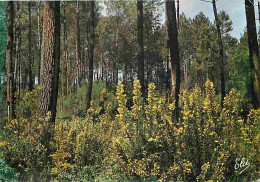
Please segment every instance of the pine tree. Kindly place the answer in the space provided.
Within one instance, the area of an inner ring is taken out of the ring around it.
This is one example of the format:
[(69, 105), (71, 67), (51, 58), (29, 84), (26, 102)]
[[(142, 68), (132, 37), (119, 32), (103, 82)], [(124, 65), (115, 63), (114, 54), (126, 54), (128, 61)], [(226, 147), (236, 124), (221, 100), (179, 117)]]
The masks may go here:
[(33, 89), (33, 83), (32, 68), (33, 64), (32, 66), (33, 62), (32, 64), (32, 51), (31, 47), (32, 43), (31, 38), (32, 40), (32, 27), (31, 12), (31, 3), (29, 0), (28, 5), (29, 21), (29, 27), (28, 25), (29, 30), (28, 37), (28, 44), (29, 48), (28, 52), (28, 56), (29, 62), (28, 60), (29, 67), (28, 65), (29, 73), (29, 91), (32, 91)]
[(252, 88), (253, 88), (252, 92), (253, 98), (253, 102), (254, 108), (259, 108), (260, 104), (260, 68), (259, 51), (257, 38), (256, 27), (255, 17), (254, 4), (253, 2), (249, 0), (245, 0), (245, 8), (246, 12), (247, 28), (248, 40), (250, 59), (251, 70), (252, 82)]
[(224, 49), (221, 35), (220, 24), (217, 11), (216, 5), (216, 1), (214, 0), (212, 0), (213, 8), (215, 19), (217, 31), (218, 39), (219, 53), (221, 58), (220, 59), (220, 73), (221, 89), (221, 106), (223, 107), (224, 100), (225, 94), (225, 75), (224, 58)]
[(138, 35), (137, 39), (138, 43), (138, 80), (140, 80), (141, 88), (141, 90), (144, 97), (145, 94), (144, 77), (144, 51), (143, 34), (143, 1), (141, 0), (137, 0), (137, 25)]
[(13, 1), (8, 1), (7, 4), (7, 41), (6, 56), (7, 76), (7, 91), (8, 111), (8, 118), (13, 119), (17, 118), (16, 117), (15, 108), (15, 95), (16, 89), (14, 79), (14, 66), (13, 51), (14, 45), (13, 47), (14, 37), (14, 30), (13, 32), (14, 24), (14, 5)]
[(56, 1), (54, 2), (50, 1), (44, 3), (44, 20), (43, 25), (42, 48), (42, 53), (41, 57), (42, 62), (41, 71), (41, 80), (42, 88), (41, 99), (40, 110), (45, 116), (47, 112), (51, 112), (51, 122), (55, 122), (58, 91), (59, 72), (60, 60), (60, 2)]
[(90, 108), (91, 104), (92, 89), (93, 81), (93, 69), (94, 55), (94, 51), (95, 33), (95, 1), (91, 1), (91, 11), (90, 16), (91, 20), (90, 27), (91, 25), (90, 35), (91, 33), (90, 47), (89, 64), (88, 84), (87, 87), (87, 98), (86, 113), (89, 108)]
[(175, 109), (174, 116), (177, 121), (178, 119), (178, 105), (179, 101), (180, 85), (180, 60), (179, 51), (178, 38), (178, 34), (176, 18), (175, 1), (169, 0), (165, 0), (166, 12), (167, 25), (168, 39), (168, 45), (170, 50), (169, 65), (171, 72), (171, 92), (175, 102)]

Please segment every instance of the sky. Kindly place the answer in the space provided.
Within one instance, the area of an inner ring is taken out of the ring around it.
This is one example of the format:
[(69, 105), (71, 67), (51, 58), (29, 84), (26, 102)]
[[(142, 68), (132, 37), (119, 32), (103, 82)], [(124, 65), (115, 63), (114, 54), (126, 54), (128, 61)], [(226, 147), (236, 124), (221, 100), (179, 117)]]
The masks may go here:
[[(222, 10), (226, 11), (229, 15), (233, 23), (233, 27), (232, 36), (238, 39), (239, 39), (246, 29), (246, 23), (245, 6), (244, 1), (246, 0), (216, 0), (216, 3), (218, 12)], [(186, 16), (192, 18), (196, 16), (199, 12), (203, 12), (207, 17), (209, 17), (212, 22), (214, 21), (214, 17), (212, 3), (206, 2), (204, 2), (200, 0), (179, 0), (180, 4), (180, 13), (184, 12)], [(258, 29), (259, 28), (257, 0), (254, 0), (255, 8), (256, 25)], [(162, 22), (166, 21), (165, 20), (165, 15), (163, 11), (162, 16)], [(102, 14), (106, 15), (106, 11), (104, 7)], [(212, 0), (207, 0), (210, 1)]]
[[(233, 27), (232, 36), (239, 39), (244, 31), (246, 27), (246, 23), (245, 8), (244, 0), (217, 0), (217, 6), (218, 12), (222, 10), (226, 11), (230, 16), (230, 20), (231, 19), (233, 23)], [(179, 0), (180, 2), (180, 13), (184, 12), (187, 17), (191, 17), (192, 18), (198, 14), (201, 11), (207, 16), (209, 17), (211, 21), (214, 21), (214, 16), (212, 8), (212, 3), (203, 2), (199, 0)], [(257, 6), (255, 6), (256, 22), (256, 26), (259, 27)], [(254, 4), (257, 5), (257, 0), (254, 0)]]

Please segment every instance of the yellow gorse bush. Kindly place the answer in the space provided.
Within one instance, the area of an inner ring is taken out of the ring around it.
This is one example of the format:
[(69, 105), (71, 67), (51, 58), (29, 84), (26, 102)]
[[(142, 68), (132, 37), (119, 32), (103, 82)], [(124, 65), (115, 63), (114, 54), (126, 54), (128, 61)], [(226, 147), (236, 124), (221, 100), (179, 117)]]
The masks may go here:
[[(189, 91), (185, 90), (180, 95), (180, 122), (173, 121), (174, 102), (169, 101), (165, 95), (159, 94), (156, 89), (155, 84), (151, 83), (148, 87), (147, 100), (142, 97), (140, 83), (137, 79), (134, 83), (131, 108), (127, 106), (127, 97), (122, 82), (117, 87), (117, 107), (114, 111), (111, 103), (104, 104), (107, 95), (106, 90), (102, 90), (100, 108), (91, 107), (84, 118), (74, 117), (70, 120), (57, 120), (55, 125), (48, 122), (49, 115), (45, 118), (40, 118), (33, 115), (27, 118), (22, 117), (7, 122), (4, 127), (4, 132), (1, 144), (3, 156), (13, 167), (21, 171), (50, 176), (54, 179), (61, 180), (87, 180), (101, 176), (112, 179), (156, 179), (160, 181), (226, 181), (232, 179), (240, 179), (239, 176), (251, 176), (252, 180), (259, 176), (259, 167), (260, 135), (260, 110), (252, 110), (245, 116), (241, 106), (243, 101), (235, 90), (231, 90), (224, 100), (224, 105), (222, 109), (215, 94), (213, 83), (208, 80), (205, 84), (205, 94), (198, 87)], [(235, 159), (243, 157), (250, 161), (250, 167), (241, 174), (234, 169)], [(29, 108), (33, 105), (26, 102), (37, 99), (37, 90), (33, 93), (26, 94), (24, 99)]]

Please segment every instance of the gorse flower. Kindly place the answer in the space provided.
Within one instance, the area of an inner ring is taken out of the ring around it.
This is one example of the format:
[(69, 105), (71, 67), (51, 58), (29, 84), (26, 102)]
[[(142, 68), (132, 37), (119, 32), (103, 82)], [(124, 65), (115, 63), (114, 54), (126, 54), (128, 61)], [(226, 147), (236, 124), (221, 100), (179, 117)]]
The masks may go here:
[[(106, 90), (102, 90), (100, 96), (101, 104), (97, 107), (91, 107), (84, 118), (73, 117), (69, 119), (58, 119), (54, 125), (49, 122), (50, 114), (43, 118), (37, 116), (23, 117), (8, 121), (4, 127), (3, 137), (0, 144), (2, 149), (3, 156), (15, 168), (29, 172), (45, 170), (45, 172), (59, 180), (71, 179), (73, 175), (76, 182), (79, 175), (85, 175), (87, 180), (92, 179), (101, 174), (113, 180), (122, 179), (130, 179), (168, 181), (227, 181), (231, 180), (230, 176), (235, 176), (233, 169), (234, 158), (244, 156), (250, 161), (250, 167), (246, 172), (248, 176), (258, 176), (257, 169), (259, 162), (260, 122), (260, 110), (251, 110), (246, 117), (242, 108), (242, 100), (237, 92), (233, 90), (225, 97), (223, 109), (221, 107), (212, 82), (207, 81), (205, 85), (205, 95), (198, 87), (188, 91), (184, 90), (180, 96), (180, 123), (173, 122), (173, 112), (175, 108), (174, 102), (165, 95), (158, 93), (154, 83), (149, 84), (148, 88), (147, 101), (142, 97), (140, 81), (136, 80), (133, 85), (132, 98), (127, 97), (122, 83), (118, 83), (116, 96), (117, 108), (106, 99), (107, 94)], [(24, 105), (32, 106), (29, 102), (35, 98), (37, 94), (33, 92), (26, 95)], [(129, 98), (132, 104), (127, 106)]]

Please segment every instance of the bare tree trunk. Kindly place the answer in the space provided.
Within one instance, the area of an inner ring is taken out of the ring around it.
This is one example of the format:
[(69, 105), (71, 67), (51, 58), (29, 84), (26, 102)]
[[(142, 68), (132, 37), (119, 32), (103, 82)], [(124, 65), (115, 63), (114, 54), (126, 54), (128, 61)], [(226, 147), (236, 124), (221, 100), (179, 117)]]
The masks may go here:
[(189, 61), (187, 58), (186, 60), (184, 59), (183, 69), (184, 71), (184, 75), (185, 89), (188, 89), (189, 75)]
[(102, 46), (101, 57), (101, 80), (103, 83), (104, 79), (104, 64), (103, 61), (104, 63), (103, 56), (103, 48)]
[(124, 64), (124, 68), (123, 79), (123, 83), (126, 84), (127, 82), (127, 81), (128, 75), (127, 77), (128, 72), (128, 68), (127, 64), (128, 60), (127, 62), (128, 58), (126, 58)]
[(175, 101), (175, 106), (174, 117), (177, 121), (178, 119), (179, 109), (178, 105), (179, 101), (180, 83), (180, 58), (179, 54), (178, 35), (176, 20), (175, 3), (175, 1), (169, 0), (165, 0), (166, 9), (167, 29), (169, 42), (170, 54), (170, 62), (171, 64), (169, 66), (171, 70), (171, 92), (174, 97)]
[(15, 97), (14, 95), (16, 90), (15, 83), (15, 78), (14, 80), (15, 72), (15, 55), (16, 55), (14, 47), (15, 33), (13, 29), (14, 29), (14, 22), (15, 24), (14, 15), (14, 6), (13, 2), (8, 2), (7, 5), (7, 43), (6, 52), (7, 80), (7, 91), (8, 111), (8, 118), (10, 119), (14, 119), (16, 118), (15, 109)]
[(258, 36), (258, 40), (260, 37), (260, 0), (258, 0), (258, 17), (259, 25)]
[(58, 93), (59, 68), (60, 62), (60, 2), (57, 1), (53, 2), (49, 1), (44, 3), (44, 18), (42, 44), (43, 44), (42, 49), (42, 69), (41, 78), (42, 88), (40, 110), (45, 116), (48, 111), (52, 112), (51, 113), (51, 122), (55, 123), (57, 101)]
[(78, 83), (78, 84), (81, 88), (82, 76), (83, 78), (82, 73), (83, 72), (82, 69), (81, 53), (81, 47), (80, 34), (81, 36), (80, 29), (80, 23), (79, 8), (79, 1), (77, 1), (77, 10), (76, 8), (77, 12), (77, 41), (76, 45), (77, 55), (77, 73), (78, 79), (77, 77)]
[(179, 0), (177, 0), (177, 28), (179, 28), (179, 23), (180, 25), (179, 21), (180, 23), (180, 17), (179, 8), (180, 10), (179, 5)]
[(71, 79), (71, 69), (70, 62), (68, 58), (67, 41), (67, 31), (66, 16), (66, 12), (65, 3), (66, 3), (64, 0), (63, 14), (64, 18), (63, 19), (63, 28), (64, 34), (63, 38), (64, 44), (64, 55), (66, 71), (65, 70), (66, 74), (66, 95), (68, 96), (71, 92), (71, 88), (70, 86), (71, 82), (70, 77)]
[(16, 91), (18, 87), (18, 94), (19, 92), (18, 99), (20, 94), (19, 91), (20, 93), (20, 89), (19, 85), (20, 85), (19, 75), (20, 59), (20, 52), (21, 44), (19, 32), (20, 31), (18, 27), (17, 32), (17, 36), (16, 51), (16, 56), (15, 60), (16, 58), (15, 69), (15, 79)]
[[(147, 58), (147, 56), (145, 56), (146, 68), (146, 85), (145, 83), (147, 89), (148, 87), (151, 76), (149, 75), (151, 75), (153, 70), (149, 68), (152, 67), (154, 68), (152, 62), (150, 65)], [(156, 71), (156, 68), (155, 69)]]
[[(20, 50), (19, 52), (19, 60), (18, 64), (19, 62), (18, 67), (18, 87), (19, 93), (18, 98), (20, 98), (21, 86), (22, 71), (22, 68), (20, 58)], [(20, 35), (19, 46), (19, 51), (21, 47), (21, 37)]]
[(216, 24), (217, 32), (218, 36), (218, 40), (219, 52), (221, 58), (220, 65), (220, 73), (221, 89), (221, 106), (223, 107), (224, 100), (225, 94), (225, 75), (224, 58), (224, 51), (222, 39), (221, 34), (220, 28), (220, 24), (217, 11), (216, 5), (216, 1), (214, 0), (212, 0), (213, 8)]
[(55, 47), (54, 54), (54, 75), (53, 82), (52, 101), (52, 107), (51, 111), (52, 115), (52, 122), (54, 122), (55, 124), (56, 112), (58, 96), (59, 80), (60, 62), (60, 31), (61, 27), (60, 22), (60, 2), (55, 1), (55, 9), (54, 13), (55, 17), (55, 42), (54, 49)]
[(138, 79), (140, 80), (142, 95), (145, 96), (144, 73), (144, 51), (143, 34), (143, 1), (141, 0), (137, 0), (137, 23), (138, 35), (137, 39), (138, 43)]
[(29, 30), (28, 35), (28, 44), (29, 48), (28, 53), (28, 58), (29, 62), (28, 60), (29, 67), (28, 65), (29, 71), (29, 84), (28, 88), (30, 92), (31, 91), (33, 90), (33, 83), (32, 68), (32, 58), (31, 43), (32, 45), (31, 39), (32, 35), (31, 30), (31, 3), (32, 2), (28, 1), (28, 5), (29, 19), (28, 32)]
[(197, 69), (197, 85), (202, 91), (203, 89), (203, 82), (204, 84), (203, 76), (203, 72), (201, 67), (203, 66), (201, 66), (202, 62), (203, 61), (199, 60), (197, 62), (199, 66), (199, 69)]
[[(171, 89), (171, 73), (170, 62), (171, 64), (170, 51), (166, 62), (167, 63), (166, 66), (166, 77), (167, 75), (166, 80), (166, 89), (169, 90)], [(169, 49), (169, 42), (168, 44), (169, 40), (168, 39), (167, 44), (167, 49)]]
[(89, 65), (88, 85), (87, 88), (87, 98), (86, 113), (89, 108), (90, 108), (92, 92), (93, 78), (93, 70), (94, 54), (94, 50), (95, 32), (95, 1), (91, 1), (91, 11), (90, 15), (91, 21), (91, 28), (90, 35), (91, 33), (90, 48)]
[(21, 12), (20, 9), (20, 2), (17, 2), (16, 15), (16, 23), (15, 28), (16, 34), (16, 38), (15, 43), (16, 41), (15, 52), (16, 52), (15, 57), (15, 66), (14, 71), (15, 71), (14, 75), (14, 79), (16, 90), (19, 89), (19, 90), (18, 94), (19, 92), (18, 99), (20, 95), (20, 81), (19, 77), (20, 65), (20, 56), (21, 40), (21, 36), (20, 19)]
[[(38, 45), (39, 55), (41, 55), (42, 38), (41, 35), (42, 31), (41, 30), (42, 23), (40, 14), (41, 6), (41, 1), (38, 2), (37, 13), (37, 17), (38, 25), (37, 29), (38, 37)], [(41, 56), (39, 56), (38, 69), (38, 85), (40, 85), (41, 75)]]
[(118, 63), (119, 55), (118, 57), (119, 53), (118, 55), (119, 46), (118, 48), (119, 33), (119, 15), (120, 17), (119, 12), (119, 7), (117, 7), (117, 8), (116, 12), (117, 10), (116, 19), (117, 23), (116, 28), (116, 38), (115, 36), (116, 42), (116, 46), (115, 44), (116, 48), (116, 53), (115, 62), (113, 64), (114, 68), (113, 71), (115, 71), (115, 76), (114, 80), (117, 85), (118, 83)]
[(17, 57), (18, 53), (17, 55), (18, 50), (17, 52), (18, 34), (18, 30), (17, 19), (18, 15), (16, 10), (15, 12), (14, 19), (15, 17), (14, 24), (14, 35), (13, 50), (12, 54), (13, 64), (13, 74), (14, 84), (15, 90), (17, 90), (16, 83), (16, 74), (18, 59), (17, 61)]
[(252, 86), (253, 104), (255, 109), (260, 107), (260, 68), (259, 51), (257, 37), (256, 28), (255, 15), (254, 6), (254, 2), (249, 0), (245, 0), (245, 5), (247, 24), (248, 43), (249, 45), (250, 62), (251, 68)]
[(13, 30), (14, 24), (14, 6), (13, 1), (8, 1), (7, 6), (7, 41), (6, 56), (7, 76), (7, 91), (8, 111), (8, 118), (10, 119), (14, 119), (16, 118), (15, 107), (15, 95), (16, 89), (15, 91), (14, 74), (14, 69), (13, 50), (14, 34)]

